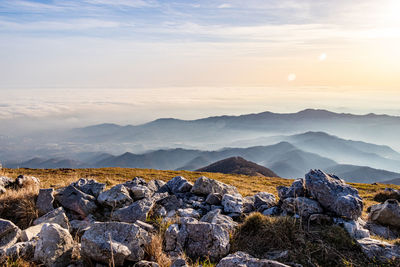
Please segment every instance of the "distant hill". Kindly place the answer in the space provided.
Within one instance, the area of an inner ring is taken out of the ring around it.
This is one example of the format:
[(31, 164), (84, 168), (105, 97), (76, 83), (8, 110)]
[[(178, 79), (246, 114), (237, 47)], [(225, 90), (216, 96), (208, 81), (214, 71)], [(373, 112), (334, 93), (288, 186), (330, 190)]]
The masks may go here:
[(371, 183), (375, 182), (384, 183), (383, 181), (400, 178), (400, 173), (392, 172), (384, 170), (371, 168), (371, 167), (340, 164), (324, 169), (327, 173), (332, 173), (349, 182), (362, 183)]
[(397, 179), (388, 180), (380, 182), (380, 183), (385, 184), (389, 184), (400, 185), (400, 178), (395, 178)]
[(269, 169), (263, 166), (261, 166), (253, 162), (248, 161), (241, 157), (229, 157), (231, 158), (224, 159), (202, 168), (201, 168), (196, 171), (207, 172), (212, 172), (228, 174), (240, 174), (252, 176), (277, 177), (279, 176)]

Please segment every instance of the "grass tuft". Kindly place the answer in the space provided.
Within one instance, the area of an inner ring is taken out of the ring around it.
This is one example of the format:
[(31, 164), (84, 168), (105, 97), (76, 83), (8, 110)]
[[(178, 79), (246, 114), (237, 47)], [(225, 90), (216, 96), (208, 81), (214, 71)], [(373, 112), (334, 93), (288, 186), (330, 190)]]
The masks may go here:
[(383, 190), (379, 190), (375, 195), (373, 199), (375, 201), (383, 203), (384, 202), (389, 199), (395, 199), (399, 201), (400, 201), (400, 194), (396, 193), (397, 192), (392, 192)]

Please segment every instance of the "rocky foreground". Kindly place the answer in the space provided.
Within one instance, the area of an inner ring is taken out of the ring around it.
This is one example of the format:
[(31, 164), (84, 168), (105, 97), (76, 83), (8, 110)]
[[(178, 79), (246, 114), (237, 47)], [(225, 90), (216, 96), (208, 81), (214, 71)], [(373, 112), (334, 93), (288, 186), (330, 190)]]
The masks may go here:
[[(302, 179), (295, 180), (290, 187), (278, 186), (279, 202), (274, 195), (267, 192), (260, 192), (253, 196), (242, 197), (235, 187), (204, 177), (199, 177), (193, 185), (183, 177), (178, 176), (167, 182), (153, 180), (148, 183), (137, 177), (132, 180), (105, 190), (107, 185), (88, 179), (81, 179), (65, 187), (58, 189), (40, 189), (36, 201), (36, 207), (40, 217), (33, 222), (33, 226), (22, 230), (11, 221), (0, 218), (0, 264), (10, 259), (22, 258), (28, 261), (49, 266), (159, 266), (158, 263), (144, 260), (155, 237), (161, 234), (162, 251), (171, 261), (171, 266), (189, 266), (186, 259), (209, 259), (220, 267), (231, 266), (302, 266), (295, 262), (285, 262), (285, 251), (274, 252), (274, 256), (267, 255), (263, 258), (256, 258), (244, 252), (231, 250), (230, 235), (250, 213), (259, 212), (266, 216), (280, 217), (289, 216), (305, 222), (309, 225), (327, 223), (341, 225), (360, 247), (366, 258), (379, 262), (391, 262), (400, 258), (400, 247), (386, 242), (371, 238), (372, 235), (390, 239), (399, 238), (396, 230), (400, 225), (400, 207), (396, 200), (388, 200), (384, 203), (370, 207), (367, 222), (361, 219), (363, 208), (363, 201), (356, 190), (334, 175), (329, 175), (319, 170), (312, 170)], [(16, 181), (0, 176), (0, 194), (12, 190), (18, 190), (28, 184), (41, 184), (35, 177), (20, 176)], [(155, 228), (156, 223), (165, 225), (165, 231)]]

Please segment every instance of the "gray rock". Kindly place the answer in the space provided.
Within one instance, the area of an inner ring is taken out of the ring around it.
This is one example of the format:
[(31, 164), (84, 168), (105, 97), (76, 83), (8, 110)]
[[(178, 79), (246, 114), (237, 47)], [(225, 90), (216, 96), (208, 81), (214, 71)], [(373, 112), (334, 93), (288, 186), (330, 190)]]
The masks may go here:
[(71, 184), (72, 185), (76, 188), (85, 193), (93, 196), (97, 198), (105, 189), (106, 188), (106, 184), (97, 182), (96, 180), (82, 178), (77, 181)]
[(230, 267), (234, 266), (261, 267), (288, 267), (290, 266), (272, 260), (262, 259), (255, 258), (244, 252), (239, 251), (233, 254), (230, 254), (224, 258), (218, 263), (216, 267)]
[(34, 260), (42, 263), (47, 266), (67, 266), (71, 262), (72, 254), (75, 245), (72, 237), (68, 231), (57, 224), (50, 224), (46, 223), (43, 226), (38, 236), (39, 239), (35, 248), (34, 255)]
[(174, 211), (182, 207), (181, 203), (175, 195), (169, 195), (169, 196), (162, 198), (156, 202), (156, 204), (165, 208), (166, 212)]
[(209, 257), (211, 260), (216, 261), (228, 254), (230, 248), (229, 239), (229, 232), (221, 225), (195, 221), (190, 222), (184, 222), (179, 230), (177, 240), (178, 247), (183, 248), (187, 254), (189, 256), (193, 258), (200, 258)]
[(147, 185), (148, 188), (154, 192), (160, 193), (167, 192), (168, 192), (168, 189), (165, 182), (161, 180), (151, 180)]
[(172, 193), (182, 193), (189, 192), (192, 188), (193, 185), (184, 178), (185, 177), (180, 176), (176, 176), (166, 183), (166, 185)]
[(134, 223), (137, 225), (142, 228), (148, 232), (155, 232), (155, 227), (150, 224), (144, 222), (139, 220), (138, 220)]
[(344, 181), (333, 175), (328, 175), (320, 170), (312, 170), (306, 174), (305, 181), (307, 190), (313, 198), (317, 200), (321, 205), (324, 208), (339, 215), (349, 219), (356, 219), (361, 216), (363, 207), (363, 202), (356, 189), (346, 184)]
[(268, 216), (274, 216), (279, 214), (279, 210), (278, 207), (270, 207), (272, 208), (267, 209), (262, 212), (263, 215)]
[(280, 186), (277, 187), (278, 195), (281, 200), (285, 199), (286, 198), (305, 197), (306, 196), (306, 192), (305, 183), (304, 179), (296, 179), (292, 184), (290, 187)]
[(177, 212), (178, 216), (181, 217), (189, 217), (197, 219), (200, 219), (200, 215), (201, 216), (199, 212), (191, 208), (188, 208), (184, 209), (178, 209)]
[(267, 207), (264, 209), (270, 208), (276, 205), (276, 199), (274, 195), (270, 193), (264, 192), (260, 192), (254, 195), (254, 203), (255, 209), (259, 209), (260, 207), (265, 205)]
[(176, 250), (180, 251), (184, 248), (177, 248), (177, 239), (179, 232), (179, 225), (177, 224), (171, 224), (167, 229), (164, 236), (164, 250), (168, 252), (171, 251), (176, 251)]
[(400, 254), (399, 247), (388, 243), (386, 242), (370, 238), (364, 238), (362, 239), (357, 240), (357, 242), (366, 256), (371, 259), (376, 259), (382, 261), (386, 261), (400, 258)]
[(390, 240), (395, 239), (399, 237), (399, 234), (388, 227), (383, 226), (372, 222), (367, 222), (365, 226), (365, 228), (369, 230), (372, 235), (374, 235), (382, 237)]
[(209, 212), (201, 218), (200, 222), (205, 222), (213, 224), (217, 224), (222, 226), (229, 231), (233, 230), (238, 225), (236, 222), (235, 223), (231, 217), (221, 214), (221, 210), (219, 209), (217, 209)]
[(388, 225), (396, 227), (400, 227), (400, 208), (398, 200), (390, 199), (386, 201), (382, 204), (378, 204), (371, 206), (371, 207), (369, 215), (369, 220), (386, 226)]
[(349, 234), (349, 235), (355, 239), (369, 238), (370, 234), (368, 230), (364, 228), (365, 224), (365, 223), (360, 217), (356, 220), (346, 220), (339, 218), (334, 218), (334, 222), (339, 225), (343, 227)]
[(192, 193), (205, 196), (210, 194), (211, 193), (218, 193), (222, 195), (227, 194), (235, 194), (239, 193), (236, 187), (228, 185), (213, 179), (210, 179), (204, 176), (202, 176), (196, 180), (191, 191)]
[(303, 197), (297, 197), (295, 198), (287, 198), (283, 200), (281, 207), (281, 209), (289, 213), (296, 214), (297, 214), (303, 217), (308, 217), (312, 214), (322, 213), (323, 211), (322, 207), (321, 206), (317, 201)]
[(123, 265), (125, 261), (137, 262), (143, 259), (145, 254), (144, 247), (148, 245), (151, 241), (151, 237), (147, 231), (135, 224), (115, 222), (106, 222), (104, 223), (96, 223), (91, 226), (90, 229), (85, 232), (81, 239), (81, 252), (83, 256), (95, 261), (108, 264), (111, 257), (111, 250), (113, 254), (115, 265), (119, 266)]
[(21, 258), (27, 261), (31, 261), (34, 256), (34, 253), (37, 241), (31, 241), (27, 242), (19, 242), (6, 249), (0, 249), (0, 264), (4, 263), (7, 257), (8, 258), (14, 260), (21, 259)]
[(130, 189), (128, 188), (139, 186), (147, 186), (147, 185), (146, 181), (142, 178), (138, 177), (136, 177), (130, 181), (125, 182), (123, 185), (127, 188)]
[(254, 211), (255, 211), (255, 197), (253, 196), (247, 196), (243, 198), (243, 212), (246, 213), (250, 213)]
[(154, 204), (153, 200), (148, 198), (146, 198), (137, 201), (126, 207), (117, 210), (113, 212), (112, 217), (113, 220), (121, 222), (132, 223), (136, 222), (137, 220), (146, 221), (147, 216), (151, 209), (153, 208)]
[(61, 189), (56, 193), (55, 198), (60, 205), (65, 208), (69, 210), (74, 212), (80, 216), (78, 217), (85, 218), (90, 214), (94, 213), (97, 208), (94, 197), (81, 191), (70, 185), (70, 186)]
[(206, 201), (207, 204), (212, 205), (221, 205), (222, 197), (223, 196), (219, 193), (210, 193), (207, 197), (205, 201)]
[(21, 232), (20, 240), (23, 242), (27, 242), (30, 241), (37, 236), (40, 232), (42, 228), (43, 224), (38, 224), (40, 225), (35, 225), (30, 227), (26, 229)]
[(20, 236), (21, 232), (21, 231), (18, 226), (17, 226), (12, 222), (8, 220), (0, 219), (0, 248), (4, 249), (9, 247), (15, 244)]
[(225, 194), (223, 197), (221, 202), (224, 208), (224, 212), (229, 213), (242, 213), (243, 211), (243, 199), (241, 195), (239, 194), (235, 194), (231, 195), (229, 194)]
[(138, 185), (138, 186), (131, 187), (130, 189), (129, 189), (134, 200), (135, 201), (148, 197), (151, 197), (153, 193), (150, 189), (145, 186)]
[(110, 207), (115, 208), (119, 208), (124, 207), (133, 203), (133, 199), (131, 198), (128, 190), (124, 185), (120, 184), (119, 184), (106, 191), (102, 192), (98, 197), (97, 199), (100, 204), (109, 206)]
[(185, 259), (181, 258), (178, 258), (176, 259), (172, 262), (171, 267), (188, 267), (190, 266), (186, 263)]
[(69, 221), (62, 207), (60, 207), (50, 212), (49, 212), (43, 216), (36, 219), (33, 223), (35, 225), (37, 225), (45, 223), (55, 223), (68, 230), (69, 228)]
[(28, 186), (32, 186), (39, 187), (40, 185), (40, 181), (38, 178), (31, 176), (19, 175), (21, 176), (18, 176), (14, 183), (18, 188), (22, 188)]
[(36, 207), (40, 216), (45, 214), (55, 209), (54, 208), (53, 204), (54, 202), (54, 190), (53, 188), (49, 188), (47, 189), (40, 189), (39, 192), (36, 203)]
[(332, 217), (329, 216), (325, 214), (313, 214), (309, 216), (308, 222), (311, 224), (320, 224), (318, 225), (331, 224), (332, 222)]
[(0, 176), (0, 187), (6, 188), (10, 187), (13, 183), (14, 181), (12, 179), (5, 176)]
[(71, 221), (70, 222), (70, 231), (73, 236), (83, 237), (81, 236), (91, 227), (94, 222), (95, 221), (83, 220), (73, 220)]

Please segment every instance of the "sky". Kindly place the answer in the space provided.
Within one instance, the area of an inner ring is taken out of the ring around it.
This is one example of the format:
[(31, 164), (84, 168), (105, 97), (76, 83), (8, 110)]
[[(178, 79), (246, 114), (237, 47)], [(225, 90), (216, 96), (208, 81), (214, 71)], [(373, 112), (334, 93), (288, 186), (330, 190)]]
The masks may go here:
[(188, 119), (220, 114), (239, 114), (264, 111), (293, 112), (305, 108), (323, 108), (341, 112), (366, 113), (373, 112), (400, 115), (400, 51), (400, 0), (278, 0), (174, 1), (152, 0), (40, 0), (0, 0), (0, 124), (7, 127), (44, 124), (77, 125), (111, 122), (125, 124), (140, 123), (160, 117), (174, 117)]

